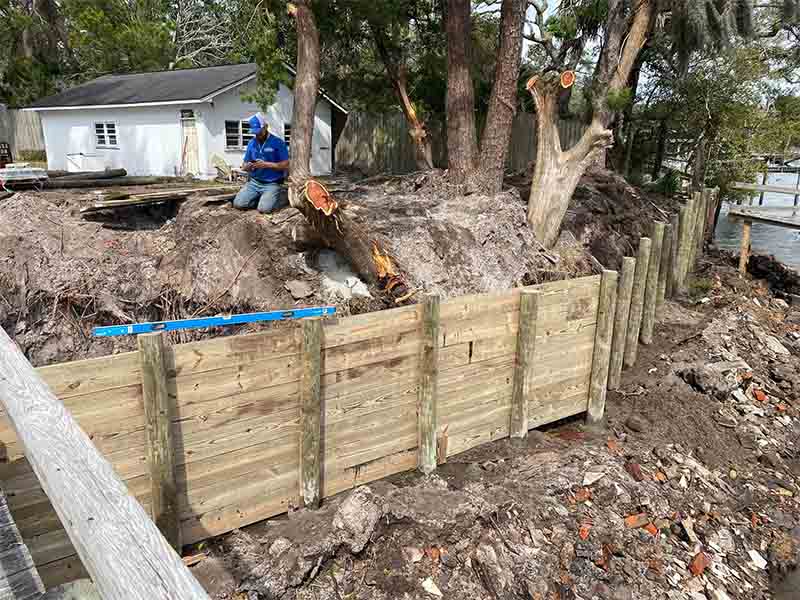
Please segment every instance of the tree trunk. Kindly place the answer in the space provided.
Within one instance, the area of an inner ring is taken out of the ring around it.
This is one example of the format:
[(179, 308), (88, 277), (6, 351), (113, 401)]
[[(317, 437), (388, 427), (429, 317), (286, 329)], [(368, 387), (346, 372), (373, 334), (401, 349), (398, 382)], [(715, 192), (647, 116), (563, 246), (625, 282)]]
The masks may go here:
[(292, 153), (290, 161), (290, 204), (302, 213), (324, 242), (348, 259), (355, 271), (369, 283), (380, 286), (395, 295), (405, 294), (405, 286), (402, 276), (383, 243), (352, 218), (321, 185), (311, 180), (310, 163), (316, 101), (319, 87), (320, 67), (320, 49), (319, 34), (310, 0), (297, 0), (289, 12), (294, 15), (297, 31), (297, 60), (294, 93), (294, 108), (292, 124)]
[(695, 191), (699, 191), (703, 189), (705, 180), (706, 160), (706, 135), (704, 131), (695, 150), (692, 178), (692, 186)]
[(637, 132), (637, 127), (631, 120), (628, 125), (628, 131), (625, 143), (625, 157), (623, 165), (623, 173), (625, 177), (629, 177), (631, 172), (631, 166), (633, 149)]
[(636, 9), (630, 27), (621, 2), (610, 3), (606, 37), (599, 61), (595, 79), (596, 96), (591, 124), (576, 146), (565, 153), (562, 149), (557, 127), (557, 100), (560, 86), (558, 73), (551, 72), (530, 81), (528, 85), (536, 104), (539, 134), (536, 164), (528, 209), (528, 219), (538, 239), (547, 247), (551, 247), (557, 240), (563, 218), (578, 182), (588, 165), (611, 144), (614, 135), (608, 128), (615, 114), (607, 103), (609, 92), (621, 92), (627, 85), (638, 55), (645, 44), (656, 14), (657, 0), (643, 0)]
[(370, 22), (378, 51), (398, 100), (406, 120), (415, 150), (415, 159), (419, 170), (430, 170), (434, 168), (431, 140), (425, 124), (419, 118), (408, 95), (407, 88), (407, 69), (394, 58), (388, 46), (385, 34), (380, 25)]
[(447, 97), (446, 101), (448, 165), (451, 174), (455, 179), (464, 181), (473, 178), (476, 167), (478, 153), (476, 135), (474, 89), (470, 70), (471, 38), (471, 0), (447, 0), (445, 26), (447, 35), (448, 65)]
[(521, 59), (522, 37), (527, 0), (503, 0), (501, 7), (501, 21), (499, 35), (499, 49), (496, 62), (495, 78), (489, 102), (486, 123), (482, 134), (480, 156), (482, 187), (489, 193), (496, 193), (501, 190), (512, 127), (517, 105), (517, 84)]
[(652, 174), (653, 181), (660, 179), (660, 173), (662, 168), (666, 150), (666, 145), (668, 132), (667, 119), (662, 119), (659, 126), (657, 147)]
[(545, 246), (551, 247), (557, 240), (563, 218), (577, 184), (585, 170), (603, 148), (611, 144), (612, 134), (595, 119), (577, 145), (568, 151), (563, 152), (558, 127), (558, 102), (560, 85), (558, 74), (552, 72), (529, 86), (537, 109), (537, 154), (528, 210), (528, 220), (534, 228), (535, 235)]

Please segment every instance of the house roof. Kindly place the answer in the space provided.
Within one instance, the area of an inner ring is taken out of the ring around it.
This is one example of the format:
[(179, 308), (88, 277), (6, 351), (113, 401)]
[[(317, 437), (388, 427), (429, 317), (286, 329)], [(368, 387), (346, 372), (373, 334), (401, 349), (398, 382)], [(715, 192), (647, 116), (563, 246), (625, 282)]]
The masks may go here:
[[(202, 103), (211, 101), (215, 96), (256, 78), (256, 63), (246, 63), (233, 65), (117, 75), (106, 75), (35, 102), (28, 106), (26, 110), (60, 110), (101, 107), (123, 107)], [(340, 111), (347, 112), (343, 107), (323, 92), (323, 96)], [(293, 76), (295, 71), (288, 64), (287, 68)]]

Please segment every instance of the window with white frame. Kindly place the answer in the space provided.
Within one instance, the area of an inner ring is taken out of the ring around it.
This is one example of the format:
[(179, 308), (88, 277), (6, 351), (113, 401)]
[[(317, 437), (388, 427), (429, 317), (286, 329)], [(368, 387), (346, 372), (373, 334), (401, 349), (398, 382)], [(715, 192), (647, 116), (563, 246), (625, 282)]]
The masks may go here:
[(95, 129), (96, 143), (96, 148), (118, 148), (118, 137), (115, 122), (99, 122), (94, 124)]
[(249, 142), (254, 136), (250, 131), (250, 126), (248, 121), (244, 120), (242, 121), (225, 121), (226, 149), (231, 150), (240, 150), (245, 149)]
[(291, 143), (291, 137), (292, 127), (290, 123), (284, 123), (284, 140), (287, 146), (287, 151), (290, 147)]

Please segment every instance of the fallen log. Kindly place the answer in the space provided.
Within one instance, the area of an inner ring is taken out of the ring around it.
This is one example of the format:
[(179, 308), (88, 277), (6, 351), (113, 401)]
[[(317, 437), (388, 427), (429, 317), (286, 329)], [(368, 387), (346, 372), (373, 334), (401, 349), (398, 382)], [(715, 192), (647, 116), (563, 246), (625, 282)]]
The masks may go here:
[(44, 182), (44, 189), (68, 189), (112, 187), (121, 186), (135, 186), (154, 185), (158, 184), (187, 182), (187, 178), (163, 177), (158, 176), (146, 177), (128, 176), (130, 177), (118, 177), (110, 179), (70, 180), (64, 180), (64, 178), (58, 178), (54, 180), (49, 180)]
[(101, 171), (95, 171), (72, 173), (57, 177), (60, 182), (70, 181), (93, 180), (110, 179), (127, 176), (127, 171), (124, 169), (108, 169)]

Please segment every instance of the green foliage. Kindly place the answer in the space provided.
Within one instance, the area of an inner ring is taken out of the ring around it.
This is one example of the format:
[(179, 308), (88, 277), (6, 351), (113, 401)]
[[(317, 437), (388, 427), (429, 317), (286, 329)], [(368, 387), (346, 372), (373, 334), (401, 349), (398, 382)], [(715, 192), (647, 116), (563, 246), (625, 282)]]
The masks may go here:
[(290, 59), (282, 43), (284, 39), (281, 29), (281, 24), (274, 13), (265, 8), (254, 13), (245, 42), (245, 50), (249, 58), (256, 62), (257, 68), (256, 87), (252, 92), (243, 94), (243, 99), (257, 104), (265, 112), (273, 102), (281, 83), (287, 86), (291, 86), (291, 77), (285, 66)]
[(78, 61), (82, 68), (82, 78), (88, 78), (107, 73), (151, 71), (167, 68), (174, 54), (170, 25), (162, 19), (163, 13), (160, 6), (141, 4), (133, 12), (124, 0), (65, 0), (64, 9), (71, 26), (69, 40)]
[(646, 189), (663, 195), (668, 197), (672, 197), (681, 191), (682, 181), (679, 172), (669, 169), (660, 179), (647, 185)]
[(625, 88), (617, 91), (610, 91), (607, 96), (606, 103), (609, 109), (616, 112), (620, 112), (630, 105), (633, 100), (633, 90), (630, 88)]

